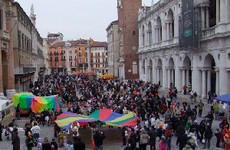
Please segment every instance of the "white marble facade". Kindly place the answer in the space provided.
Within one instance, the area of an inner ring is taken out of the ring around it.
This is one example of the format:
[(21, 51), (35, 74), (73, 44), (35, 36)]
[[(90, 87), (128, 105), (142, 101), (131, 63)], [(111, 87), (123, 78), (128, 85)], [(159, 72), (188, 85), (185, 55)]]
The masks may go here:
[(181, 13), (181, 0), (162, 0), (150, 7), (146, 7), (139, 11), (139, 52), (138, 50), (139, 58), (139, 63), (140, 79), (153, 82), (154, 83), (160, 83), (163, 88), (169, 88), (170, 84), (171, 83), (176, 86), (179, 91), (182, 91), (184, 85), (192, 84), (192, 90), (197, 92), (199, 96), (203, 98), (207, 97), (208, 90), (220, 95), (230, 93), (230, 0), (216, 0), (216, 11), (215, 24), (211, 28), (209, 23), (210, 23), (208, 11), (208, 6), (206, 0), (202, 3), (196, 4), (196, 9), (199, 9), (201, 20), (201, 25), (202, 27), (200, 37), (200, 46), (198, 49), (188, 50), (179, 50), (179, 38), (178, 40), (179, 33), (178, 21)]

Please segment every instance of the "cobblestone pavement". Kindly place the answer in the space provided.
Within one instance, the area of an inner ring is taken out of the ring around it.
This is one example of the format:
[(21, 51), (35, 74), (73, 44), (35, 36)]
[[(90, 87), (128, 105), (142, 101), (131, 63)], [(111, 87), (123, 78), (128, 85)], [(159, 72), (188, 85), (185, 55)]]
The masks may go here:
[[(104, 142), (104, 149), (107, 150), (123, 150), (124, 148), (121, 143), (120, 132), (120, 130), (116, 128), (104, 128), (105, 132), (106, 138)], [(25, 118), (21, 118), (23, 119), (17, 121), (17, 124), (19, 129), (19, 133), (21, 144), (21, 148), (22, 150), (26, 150), (24, 132), (22, 128), (26, 122), (27, 121), (29, 121)], [(53, 137), (53, 127), (44, 126), (40, 126), (42, 131), (40, 136), (43, 137), (41, 138), (48, 137), (50, 141)], [(83, 136), (82, 139), (86, 144), (88, 150), (92, 149), (91, 148), (90, 137), (89, 131), (86, 130), (88, 129), (81, 129), (81, 136)], [(0, 141), (0, 150), (12, 150), (12, 148), (11, 141), (7, 141), (3, 133), (3, 141)], [(210, 110), (210, 104), (207, 104), (205, 100), (204, 99), (205, 106), (203, 114), (203, 116), (207, 114), (208, 110)], [(172, 139), (172, 150), (177, 150), (178, 148), (176, 145), (176, 138), (175, 135)], [(215, 147), (216, 139), (214, 136), (211, 141), (211, 150), (219, 150)], [(185, 99), (188, 99), (188, 96), (183, 96), (185, 95), (178, 94), (178, 100), (176, 101), (181, 101)], [(213, 132), (217, 128), (220, 122), (215, 120), (213, 123)], [(160, 90), (159, 93), (161, 96), (162, 94), (166, 95), (166, 91), (164, 91)], [(199, 144), (198, 150), (201, 149), (203, 149), (203, 145), (201, 143), (197, 143)], [(198, 124), (202, 119), (203, 118), (198, 118)], [(60, 148), (60, 150), (64, 149), (65, 148)], [(193, 108), (193, 106), (195, 104), (191, 104)], [(34, 150), (38, 148), (33, 148)], [(146, 148), (149, 150), (149, 147)]]

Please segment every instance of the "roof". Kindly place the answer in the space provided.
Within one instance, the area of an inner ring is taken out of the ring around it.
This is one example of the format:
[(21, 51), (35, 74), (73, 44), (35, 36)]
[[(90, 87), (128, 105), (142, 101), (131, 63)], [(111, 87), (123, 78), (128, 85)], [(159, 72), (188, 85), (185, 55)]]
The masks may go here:
[[(82, 45), (86, 45), (87, 44), (87, 40), (83, 39), (81, 39), (77, 40), (67, 41), (70, 42), (71, 43), (71, 47), (76, 47)], [(65, 47), (65, 43), (66, 41), (60, 41), (58, 42), (57, 42), (50, 46), (50, 48)]]
[(93, 43), (92, 41), (91, 47), (107, 47), (108, 46), (107, 42), (103, 42), (95, 41)]
[(109, 27), (110, 29), (112, 25), (118, 24), (118, 20), (114, 20), (116, 21), (112, 21), (106, 29), (107, 32), (109, 29)]

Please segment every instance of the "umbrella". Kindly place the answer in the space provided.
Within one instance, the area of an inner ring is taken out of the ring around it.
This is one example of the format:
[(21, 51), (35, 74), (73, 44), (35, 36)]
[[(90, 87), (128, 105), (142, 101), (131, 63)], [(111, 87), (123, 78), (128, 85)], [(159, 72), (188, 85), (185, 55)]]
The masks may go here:
[(214, 100), (225, 102), (225, 103), (230, 104), (230, 94), (224, 94), (226, 95), (222, 95), (214, 98)]
[(95, 119), (96, 119), (105, 123), (107, 124), (105, 125), (118, 126), (133, 126), (137, 125), (137, 119), (134, 113), (130, 112), (127, 113), (129, 114), (122, 114), (116, 113), (109, 109), (100, 109), (93, 112), (93, 113), (88, 116)]
[(73, 113), (69, 112), (65, 112), (61, 114), (60, 114), (55, 121), (60, 128), (65, 129), (69, 129), (72, 123), (77, 121), (80, 125), (83, 124), (96, 121), (96, 120), (87, 116)]
[(18, 105), (19, 104), (20, 104), (19, 107), (21, 109), (29, 109), (31, 105), (32, 100), (35, 96), (31, 93), (27, 92), (20, 92), (22, 93), (17, 93), (12, 96), (13, 104), (16, 108)]

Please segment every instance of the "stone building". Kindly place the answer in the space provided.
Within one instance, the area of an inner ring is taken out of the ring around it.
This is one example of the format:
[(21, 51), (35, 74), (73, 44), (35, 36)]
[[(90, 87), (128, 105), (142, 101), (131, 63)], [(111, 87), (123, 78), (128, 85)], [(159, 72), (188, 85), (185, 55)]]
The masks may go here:
[(161, 0), (152, 6), (146, 7), (139, 11), (138, 23), (139, 31), (139, 47), (138, 51), (139, 57), (139, 63), (140, 79), (160, 84), (164, 88), (168, 88), (174, 84), (180, 92), (186, 84), (187, 87), (191, 86), (192, 90), (197, 92), (199, 96), (203, 98), (207, 97), (208, 92), (210, 91), (219, 95), (225, 94), (230, 92), (230, 0), (194, 0), (194, 9), (197, 13), (199, 19), (197, 20), (200, 25), (200, 29), (198, 33), (199, 47), (192, 49), (182, 49), (178, 46), (180, 42), (179, 37), (179, 22), (182, 12), (182, 4), (181, 0)]
[(90, 59), (91, 71), (92, 69), (95, 73), (100, 74), (104, 74), (108, 73), (108, 46), (107, 42), (92, 41), (90, 45), (90, 50), (91, 58), (90, 56), (91, 61)]
[(5, 99), (10, 99), (13, 93), (15, 93), (14, 74), (14, 61), (13, 42), (13, 36), (11, 31), (13, 27), (11, 20), (14, 20), (14, 16), (12, 12), (12, 0), (0, 0), (0, 100)]
[[(49, 50), (50, 64), (51, 72), (61, 73), (62, 74), (67, 72), (68, 66), (71, 70), (71, 72), (76, 71), (81, 71), (79, 72), (86, 71), (86, 70), (88, 66), (88, 55), (86, 50), (87, 40), (81, 39), (77, 40), (69, 41), (62, 41), (62, 40), (54, 42), (54, 44), (52, 44), (49, 46)], [(70, 43), (70, 47), (66, 47), (66, 42)]]
[(35, 24), (36, 22), (36, 18), (34, 12), (33, 7), (31, 7), (31, 13), (30, 17), (27, 15), (18, 2), (13, 2), (12, 4), (12, 8), (14, 17), (15, 18), (11, 19), (12, 29), (11, 27), (13, 37), (14, 61), (14, 68), (15, 82), (14, 79), (15, 84), (15, 88), (17, 92), (26, 91), (29, 89), (29, 85), (30, 81), (35, 81), (39, 78), (39, 73), (43, 71), (45, 66), (44, 64), (43, 45), (43, 40), (36, 28)]
[(118, 29), (118, 22), (117, 20), (112, 22), (111, 22), (109, 26), (106, 28), (107, 34), (108, 51), (108, 73), (112, 73), (117, 77), (119, 77), (119, 73), (118, 69), (119, 63), (118, 64), (119, 56), (119, 46)]
[(118, 18), (118, 24), (119, 44), (119, 61), (118, 59), (119, 65), (119, 77), (125, 79), (139, 79), (138, 63), (138, 54), (137, 56), (138, 48), (138, 11), (142, 6), (142, 1), (140, 0), (117, 0)]

